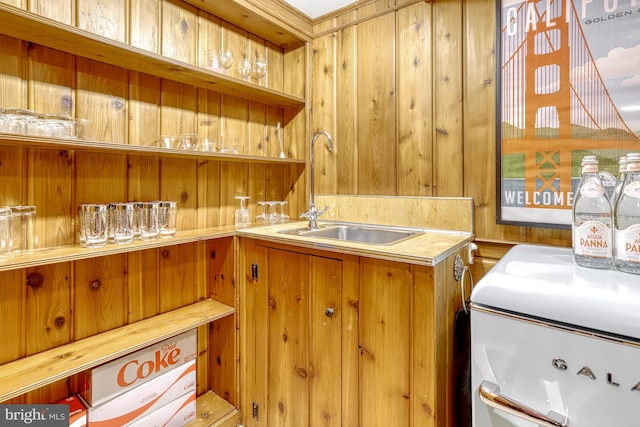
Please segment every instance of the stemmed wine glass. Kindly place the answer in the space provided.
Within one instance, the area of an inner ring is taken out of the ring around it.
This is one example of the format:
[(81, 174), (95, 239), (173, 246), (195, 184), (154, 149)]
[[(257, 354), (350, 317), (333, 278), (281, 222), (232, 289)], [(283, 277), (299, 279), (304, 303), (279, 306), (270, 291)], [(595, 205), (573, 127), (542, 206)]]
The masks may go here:
[(220, 61), (222, 66), (225, 70), (225, 74), (228, 74), (228, 69), (233, 65), (234, 61), (234, 56), (233, 52), (229, 49), (226, 49), (220, 56)]
[(249, 56), (244, 53), (241, 53), (240, 58), (240, 60), (238, 64), (238, 71), (241, 76), (243, 80), (247, 80), (251, 72), (252, 68), (251, 60)]
[(262, 78), (266, 75), (267, 69), (267, 62), (265, 57), (257, 53), (256, 54), (256, 59), (253, 65), (253, 69), (252, 71), (254, 75), (258, 78), (258, 84), (262, 86)]

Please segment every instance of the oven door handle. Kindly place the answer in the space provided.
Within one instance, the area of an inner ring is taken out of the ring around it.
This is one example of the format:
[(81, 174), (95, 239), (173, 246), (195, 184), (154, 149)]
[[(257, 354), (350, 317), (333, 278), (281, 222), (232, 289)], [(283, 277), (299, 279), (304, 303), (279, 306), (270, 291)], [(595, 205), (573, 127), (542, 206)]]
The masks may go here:
[[(485, 381), (483, 381), (478, 390), (479, 397), (482, 402), (489, 406), (505, 412), (521, 419), (532, 422), (544, 427), (567, 427), (569, 423), (567, 418), (552, 411), (547, 415), (543, 414), (520, 403), (500, 393), (500, 389), (498, 385)], [(562, 416), (565, 420), (559, 420)]]

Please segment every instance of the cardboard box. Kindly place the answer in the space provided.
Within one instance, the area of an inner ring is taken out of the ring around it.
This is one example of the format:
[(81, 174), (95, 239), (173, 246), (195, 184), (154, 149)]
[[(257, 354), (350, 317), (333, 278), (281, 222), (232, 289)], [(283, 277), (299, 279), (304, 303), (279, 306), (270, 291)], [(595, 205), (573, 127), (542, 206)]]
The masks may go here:
[(60, 404), (69, 404), (69, 427), (86, 427), (87, 423), (87, 411), (85, 406), (81, 400), (76, 396), (71, 396), (59, 401), (55, 403)]
[(197, 358), (197, 331), (194, 329), (99, 366), (80, 375), (80, 396), (91, 406), (97, 406), (174, 368)]
[(168, 371), (100, 405), (88, 407), (88, 423), (90, 427), (121, 427), (129, 424), (161, 408), (171, 402), (191, 392), (196, 390), (196, 361), (194, 360)]
[(181, 427), (196, 418), (196, 390), (192, 391), (177, 399), (171, 402), (159, 409), (131, 423), (128, 427)]

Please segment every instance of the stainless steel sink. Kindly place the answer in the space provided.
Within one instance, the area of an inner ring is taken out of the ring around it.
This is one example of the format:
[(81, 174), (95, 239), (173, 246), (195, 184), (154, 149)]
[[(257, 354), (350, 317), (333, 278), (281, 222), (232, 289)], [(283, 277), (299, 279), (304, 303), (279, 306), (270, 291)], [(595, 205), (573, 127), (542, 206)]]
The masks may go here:
[(303, 228), (279, 231), (282, 233), (309, 237), (331, 239), (354, 242), (378, 245), (389, 245), (394, 244), (417, 235), (423, 234), (423, 232), (419, 231), (378, 226), (346, 225), (324, 225), (320, 228), (316, 229)]

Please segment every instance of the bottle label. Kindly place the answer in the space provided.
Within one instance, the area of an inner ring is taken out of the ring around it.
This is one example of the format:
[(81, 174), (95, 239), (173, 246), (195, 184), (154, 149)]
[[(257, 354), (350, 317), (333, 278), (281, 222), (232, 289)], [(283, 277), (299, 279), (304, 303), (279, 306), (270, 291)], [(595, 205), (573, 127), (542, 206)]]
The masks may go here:
[(624, 194), (634, 198), (640, 198), (640, 181), (634, 181), (630, 183), (625, 187), (624, 188)]
[(597, 183), (592, 181), (584, 182), (584, 185), (580, 189), (580, 194), (586, 197), (590, 197), (590, 198), (602, 196), (604, 193), (604, 188)]
[(598, 165), (596, 164), (587, 164), (582, 166), (582, 173), (583, 175), (587, 173), (598, 173)]
[(615, 246), (616, 258), (622, 261), (635, 262), (640, 262), (640, 224), (635, 224), (623, 230), (616, 230), (615, 235)]
[(626, 172), (639, 172), (640, 170), (640, 162), (634, 162), (632, 163), (628, 163), (626, 168)]
[(587, 221), (574, 227), (574, 252), (578, 255), (588, 256), (600, 258), (608, 258), (612, 257), (612, 233), (610, 227), (604, 223), (599, 221)]

